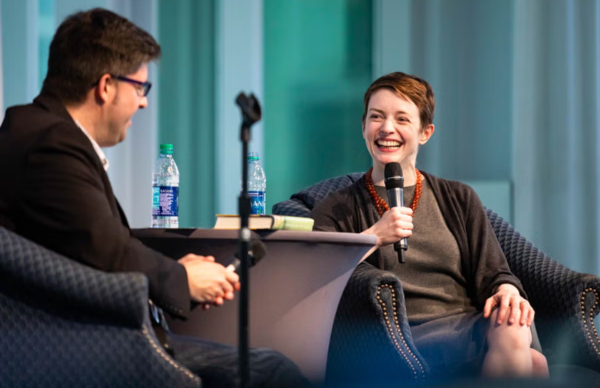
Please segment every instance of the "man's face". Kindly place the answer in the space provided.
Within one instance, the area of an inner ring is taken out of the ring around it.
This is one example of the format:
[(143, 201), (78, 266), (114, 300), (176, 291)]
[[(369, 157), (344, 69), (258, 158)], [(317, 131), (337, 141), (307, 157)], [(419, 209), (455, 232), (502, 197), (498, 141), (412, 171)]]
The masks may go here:
[[(129, 82), (113, 79), (116, 83), (116, 94), (110, 105), (107, 113), (106, 130), (104, 138), (104, 144), (99, 145), (103, 147), (115, 145), (121, 142), (126, 138), (127, 130), (132, 124), (131, 119), (138, 109), (144, 109), (147, 105), (147, 98), (143, 96), (143, 92), (140, 86)], [(148, 69), (147, 64), (143, 64), (136, 73), (124, 75), (126, 77), (133, 80), (141, 82), (146, 82), (148, 77)]]

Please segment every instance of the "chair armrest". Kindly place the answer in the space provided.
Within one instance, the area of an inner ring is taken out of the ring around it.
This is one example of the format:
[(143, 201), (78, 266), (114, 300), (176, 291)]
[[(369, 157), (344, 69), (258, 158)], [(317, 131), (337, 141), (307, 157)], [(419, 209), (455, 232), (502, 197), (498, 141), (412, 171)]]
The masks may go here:
[(381, 379), (381, 381), (404, 381), (408, 379), (414, 382), (423, 380), (429, 373), (429, 368), (414, 345), (407, 318), (401, 281), (392, 273), (378, 269), (367, 263), (362, 263), (355, 270), (348, 283), (340, 301), (333, 327), (328, 358), (327, 381), (337, 383), (346, 382), (356, 384), (357, 380), (373, 383), (374, 379)]
[(133, 273), (106, 273), (81, 264), (57, 254), (5, 229), (0, 228), (0, 282), (21, 295), (32, 297), (46, 305), (63, 306), (65, 310), (76, 311), (87, 316), (117, 323), (124, 326), (140, 328), (148, 311), (148, 283), (145, 275)]
[(593, 321), (599, 311), (600, 278), (594, 275), (580, 273), (569, 269), (548, 257), (516, 231), (505, 221), (488, 210), (488, 215), (512, 271), (520, 280), (536, 313), (536, 326), (542, 347), (550, 363), (574, 363), (600, 371), (600, 342)]
[(600, 370), (600, 343), (594, 323), (594, 319), (598, 313), (598, 307), (600, 288), (600, 280), (597, 276), (579, 273), (571, 270), (552, 260), (532, 246), (526, 246), (524, 252), (530, 256), (529, 264), (515, 265), (516, 275), (520, 278), (532, 304), (536, 312), (536, 326), (544, 352), (550, 363), (563, 364), (576, 364), (591, 368), (595, 370)]

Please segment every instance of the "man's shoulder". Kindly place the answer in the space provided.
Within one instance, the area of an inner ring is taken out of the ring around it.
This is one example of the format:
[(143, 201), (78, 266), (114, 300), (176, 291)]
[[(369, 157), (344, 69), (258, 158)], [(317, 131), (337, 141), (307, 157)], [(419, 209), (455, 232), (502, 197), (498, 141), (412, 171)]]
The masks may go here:
[(3, 130), (14, 131), (41, 130), (53, 127), (59, 124), (69, 127), (76, 127), (74, 121), (69, 117), (51, 110), (38, 103), (37, 99), (33, 103), (13, 106), (7, 109), (2, 127)]
[(13, 148), (17, 147), (21, 150), (27, 150), (41, 144), (64, 143), (84, 144), (87, 140), (85, 136), (76, 125), (73, 120), (51, 111), (35, 103), (30, 104), (15, 106), (8, 108), (3, 122), (0, 128), (0, 142), (5, 146), (1, 148)]

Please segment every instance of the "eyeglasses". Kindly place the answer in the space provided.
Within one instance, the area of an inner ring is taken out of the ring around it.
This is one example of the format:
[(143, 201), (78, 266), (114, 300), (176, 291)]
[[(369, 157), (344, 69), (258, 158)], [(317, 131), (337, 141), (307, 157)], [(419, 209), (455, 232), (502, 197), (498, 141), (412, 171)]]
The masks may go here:
[(136, 90), (138, 94), (139, 97), (146, 97), (148, 94), (151, 88), (152, 84), (151, 82), (142, 82), (122, 76), (120, 76), (110, 75), (114, 78), (121, 81), (127, 82), (136, 86)]

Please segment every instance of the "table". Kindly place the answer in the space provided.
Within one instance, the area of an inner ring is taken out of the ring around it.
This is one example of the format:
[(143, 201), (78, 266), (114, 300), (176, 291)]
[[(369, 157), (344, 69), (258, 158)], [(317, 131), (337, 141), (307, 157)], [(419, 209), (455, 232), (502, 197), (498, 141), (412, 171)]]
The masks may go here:
[[(306, 377), (317, 383), (324, 380), (330, 336), (339, 300), (350, 276), (357, 264), (376, 249), (376, 236), (344, 233), (279, 231), (252, 231), (252, 238), (261, 238), (267, 249), (266, 257), (250, 270), (250, 346), (255, 347), (268, 347), (281, 352), (297, 364)], [(179, 258), (188, 253), (214, 256), (217, 262), (228, 265), (237, 249), (238, 230), (190, 229), (135, 229), (133, 234), (146, 244), (174, 258)], [(237, 345), (238, 337), (238, 304), (236, 299), (219, 307), (212, 307), (208, 310), (196, 309), (186, 322), (172, 320), (168, 323), (174, 333), (190, 335), (226, 344)]]

